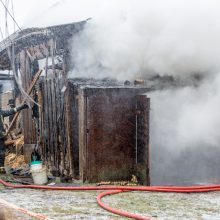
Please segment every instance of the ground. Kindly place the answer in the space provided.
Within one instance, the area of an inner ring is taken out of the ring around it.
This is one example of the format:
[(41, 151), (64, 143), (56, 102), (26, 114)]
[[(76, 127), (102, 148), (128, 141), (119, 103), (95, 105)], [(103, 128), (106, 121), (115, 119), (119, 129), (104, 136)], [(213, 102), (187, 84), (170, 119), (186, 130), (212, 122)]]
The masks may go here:
[[(176, 220), (180, 219), (182, 220), (187, 219), (194, 220), (220, 220), (220, 192), (196, 194), (154, 193), (144, 192), (129, 192), (103, 198), (103, 201), (111, 206), (122, 210), (140, 214), (147, 216), (151, 216), (155, 219), (160, 220)], [(11, 189), (0, 186), (0, 198), (34, 212), (41, 213), (54, 220), (71, 219), (96, 219), (100, 220), (115, 219), (124, 219), (124, 218), (110, 213), (100, 208), (96, 202), (96, 198), (99, 192), (95, 191), (84, 192), (56, 191), (35, 190), (27, 189)], [(35, 219), (16, 212), (17, 211), (12, 212), (10, 208), (9, 212), (5, 211), (5, 213), (10, 213), (6, 216), (5, 220), (20, 219), (24, 220), (31, 219)], [(0, 210), (4, 210), (2, 205)]]

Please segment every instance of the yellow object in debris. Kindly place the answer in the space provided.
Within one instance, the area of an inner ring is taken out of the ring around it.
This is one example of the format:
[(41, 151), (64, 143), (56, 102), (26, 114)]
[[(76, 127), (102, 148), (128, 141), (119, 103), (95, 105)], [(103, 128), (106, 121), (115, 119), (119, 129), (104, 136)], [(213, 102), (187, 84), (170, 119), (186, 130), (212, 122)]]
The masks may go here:
[(5, 157), (4, 167), (7, 167), (15, 169), (18, 168), (23, 168), (27, 166), (28, 165), (25, 160), (24, 155), (17, 155), (13, 153), (9, 154)]
[(0, 167), (0, 173), (5, 174), (6, 172), (4, 167)]
[(17, 154), (19, 151), (20, 151), (24, 144), (24, 136), (21, 136), (20, 138), (16, 140), (15, 145)]
[(131, 182), (135, 183), (139, 182), (137, 180), (137, 177), (134, 175), (132, 175)]

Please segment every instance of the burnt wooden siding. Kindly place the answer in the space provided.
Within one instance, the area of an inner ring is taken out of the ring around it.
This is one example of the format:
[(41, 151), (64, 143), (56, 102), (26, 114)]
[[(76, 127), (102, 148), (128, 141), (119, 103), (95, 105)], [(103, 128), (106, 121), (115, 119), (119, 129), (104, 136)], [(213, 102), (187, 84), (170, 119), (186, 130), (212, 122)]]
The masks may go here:
[(115, 181), (122, 180), (130, 180), (133, 173), (137, 176), (141, 183), (148, 185), (150, 184), (149, 171), (149, 160), (148, 156), (149, 150), (149, 99), (144, 95), (142, 100), (138, 95), (146, 91), (145, 89), (131, 88), (102, 88), (76, 87), (69, 85), (71, 93), (70, 96), (75, 97), (70, 104), (72, 106), (71, 110), (74, 117), (73, 123), (69, 122), (73, 126), (71, 131), (74, 142), (72, 145), (74, 154), (76, 153), (74, 161), (75, 167), (79, 168), (79, 173), (80, 177), (83, 181), (94, 182), (109, 180)]
[(136, 139), (135, 134), (136, 130), (135, 111), (135, 100), (129, 93), (129, 91), (121, 91), (121, 89), (86, 89), (86, 147), (85, 152), (86, 162), (85, 166), (87, 167), (86, 172), (86, 178), (93, 181), (109, 180), (127, 180), (136, 172), (132, 169), (135, 162), (135, 143)]
[[(34, 75), (30, 59), (25, 50), (23, 50), (18, 54), (19, 58), (19, 63), (21, 76), (22, 88), (25, 90), (23, 91), (28, 91), (28, 89), (33, 79), (33, 75)], [(36, 143), (36, 126), (33, 120), (32, 119), (32, 110), (30, 109), (26, 109), (22, 111), (22, 125), (24, 137), (24, 143), (27, 144), (31, 144)], [(20, 94), (20, 102), (21, 104), (22, 97), (26, 95), (27, 94)], [(31, 97), (33, 98), (33, 94)]]
[(150, 148), (149, 144), (150, 142), (149, 138), (150, 138), (149, 134), (150, 118), (150, 98), (149, 98), (144, 94), (137, 96), (137, 104), (136, 119), (137, 127), (136, 133), (137, 131), (136, 154), (136, 162), (137, 166), (136, 167), (140, 182), (146, 185), (150, 185)]
[[(70, 48), (71, 38), (83, 28), (87, 21), (88, 20), (44, 28), (30, 28), (19, 31), (16, 32), (1, 42), (0, 43), (0, 70), (12, 70), (14, 75), (20, 77), (23, 90), (27, 92), (28, 89), (33, 79), (34, 74), (36, 74), (39, 69), (38, 60), (52, 58), (52, 66), (49, 66), (47, 61), (44, 68), (46, 73), (50, 69), (52, 69), (54, 75), (58, 71), (62, 72), (61, 80), (65, 79), (68, 71), (71, 66), (72, 60), (70, 56)], [(37, 119), (33, 119), (31, 110), (27, 110), (22, 111), (21, 118), (25, 144), (32, 144), (39, 142), (38, 135), (38, 130)], [(19, 91), (20, 86), (15, 81), (15, 95), (16, 103), (21, 103), (21, 101), (26, 95)], [(37, 98), (37, 93), (35, 89), (31, 95), (33, 99)], [(59, 63), (54, 62), (55, 57), (59, 57)], [(50, 86), (49, 82), (44, 84)], [(52, 115), (55, 119), (56, 114)], [(49, 91), (49, 88), (45, 90)]]
[(150, 185), (149, 168), (149, 119), (150, 101), (145, 94), (146, 89), (142, 88), (123, 88), (112, 87), (108, 88), (90, 87), (85, 87), (61, 81), (56, 78), (43, 78), (41, 81), (41, 86), (39, 96), (39, 102), (42, 106), (40, 113), (40, 126), (41, 146), (43, 158), (50, 170), (55, 175), (79, 179), (90, 182), (108, 181), (131, 180), (132, 174), (136, 175), (141, 184)]
[[(35, 87), (31, 95), (34, 100), (39, 103), (39, 117), (33, 117), (33, 113), (30, 109), (22, 111), (22, 115), (24, 139), (25, 144), (39, 144), (43, 160), (53, 175), (79, 179), (84, 181), (95, 182), (106, 180), (130, 180), (132, 175), (136, 175), (139, 181), (144, 184), (150, 185), (149, 170), (149, 100), (144, 94), (149, 90), (135, 86), (122, 86), (115, 82), (111, 82), (105, 78), (106, 86), (102, 83), (88, 79), (83, 83), (76, 84), (76, 81), (67, 79), (67, 72), (74, 67), (74, 63), (70, 53), (71, 46), (69, 44), (72, 36), (82, 30), (87, 21), (44, 28), (36, 28), (26, 29), (20, 32), (14, 34), (0, 44), (0, 70), (11, 69), (17, 77), (19, 69), (23, 88), (27, 91), (33, 79), (34, 75), (39, 70), (40, 60), (45, 58), (45, 75)], [(20, 99), (24, 96), (15, 91), (15, 98)], [(52, 58), (52, 64), (48, 65), (48, 59)], [(55, 62), (55, 58), (59, 58), (60, 62)]]
[(67, 125), (68, 113), (66, 106), (66, 97), (65, 82), (57, 77), (49, 78), (45, 77), (41, 79), (39, 96), (40, 98), (40, 105), (42, 106), (40, 110), (40, 127), (41, 153), (44, 161), (52, 173), (56, 176), (60, 176), (73, 177), (72, 160), (72, 155), (69, 143), (70, 139), (68, 136), (69, 126)]

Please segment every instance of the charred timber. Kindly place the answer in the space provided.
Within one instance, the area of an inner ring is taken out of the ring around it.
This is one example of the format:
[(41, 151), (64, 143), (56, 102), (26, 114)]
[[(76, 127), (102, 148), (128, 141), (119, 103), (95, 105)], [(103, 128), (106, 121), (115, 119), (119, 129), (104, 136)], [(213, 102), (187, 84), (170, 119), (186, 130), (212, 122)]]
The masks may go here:
[(8, 56), (8, 51), (12, 51), (12, 47), (15, 54), (17, 54), (23, 50), (34, 46), (47, 43), (50, 39), (55, 39), (56, 41), (56, 46), (57, 50), (61, 50), (66, 48), (68, 42), (67, 42), (73, 35), (82, 29), (85, 24), (87, 20), (85, 21), (68, 24), (54, 26), (43, 28), (30, 28), (20, 31), (17, 32), (7, 38), (0, 43), (0, 70), (10, 69), (10, 60)]

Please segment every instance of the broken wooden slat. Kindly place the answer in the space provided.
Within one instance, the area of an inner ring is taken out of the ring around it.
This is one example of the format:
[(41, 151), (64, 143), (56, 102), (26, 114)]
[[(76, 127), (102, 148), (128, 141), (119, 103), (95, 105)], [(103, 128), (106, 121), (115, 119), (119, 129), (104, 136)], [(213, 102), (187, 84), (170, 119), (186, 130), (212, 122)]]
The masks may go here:
[[(28, 95), (30, 95), (34, 87), (42, 72), (42, 70), (39, 70), (36, 74), (27, 92)], [(16, 120), (17, 120), (18, 115), (19, 117), (20, 112), (17, 112), (14, 117), (6, 133), (6, 137), (7, 136)], [(24, 104), (26, 101), (27, 97), (25, 97), (21, 104)]]

